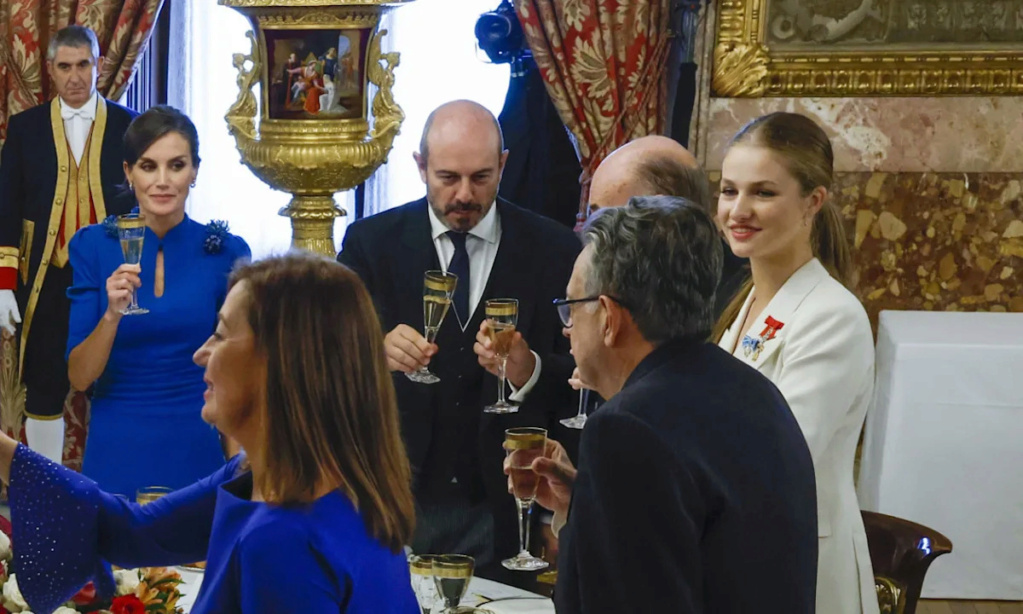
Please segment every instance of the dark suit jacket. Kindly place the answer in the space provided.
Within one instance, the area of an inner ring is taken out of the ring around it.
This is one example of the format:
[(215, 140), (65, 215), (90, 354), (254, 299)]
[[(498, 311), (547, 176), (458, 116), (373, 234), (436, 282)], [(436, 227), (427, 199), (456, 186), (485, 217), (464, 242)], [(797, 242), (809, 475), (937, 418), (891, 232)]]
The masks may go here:
[[(42, 259), (58, 174), (56, 149), (50, 117), (51, 101), (12, 116), (9, 121), (7, 137), (0, 155), (0, 247), (20, 247), (24, 220), (34, 222), (31, 254), (29, 254), (27, 282), (22, 282), (20, 275), (18, 286), (19, 307), (23, 317), (28, 293)], [(107, 105), (107, 123), (102, 142), (100, 176), (107, 215), (127, 213), (135, 205), (133, 195), (122, 189), (125, 179), (123, 168), (123, 136), (136, 113), (108, 100)], [(56, 340), (62, 354), (65, 340)]]
[(629, 377), (623, 389), (590, 418), (582, 434), (579, 464), (567, 526), (560, 532), (559, 570), (555, 598), (558, 614), (644, 612), (731, 614), (749, 613), (812, 614), (815, 606), (817, 553), (816, 498), (812, 460), (800, 428), (780, 393), (767, 379), (713, 345), (679, 341), (666, 343), (643, 360)]
[[(464, 336), (451, 313), (444, 321), (438, 341), (439, 352), (429, 366), (443, 381), (434, 385), (416, 384), (397, 372), (394, 378), (404, 438), (416, 481), (417, 497), (425, 492), (427, 480), (451, 480), (447, 474), (439, 475), (440, 468), (428, 466), (438, 456), (436, 446), (449, 445), (450, 422), (459, 420), (471, 435), (461, 440), (462, 456), (481, 482), (495, 515), (496, 544), (499, 554), (515, 552), (517, 536), (514, 505), (502, 471), (504, 429), (516, 426), (547, 426), (552, 437), (564, 439), (572, 449), (579, 436), (557, 424), (559, 419), (575, 414), (574, 396), (566, 381), (575, 367), (552, 300), (563, 297), (580, 244), (575, 234), (561, 225), (499, 199), (497, 205), (502, 231), (498, 252), (479, 306)], [(338, 261), (355, 270), (367, 286), (376, 305), (385, 334), (401, 323), (423, 331), (423, 271), (440, 268), (431, 234), (427, 201), (422, 199), (356, 222), (348, 229)], [(519, 299), (518, 329), (543, 362), (540, 379), (515, 414), (502, 415), (484, 414), (482, 408), (496, 399), (497, 380), (478, 365), (469, 344), (463, 353), (440, 341), (442, 336), (474, 338), (482, 318), (483, 300), (502, 297)], [(452, 398), (464, 399), (460, 407), (452, 407)]]

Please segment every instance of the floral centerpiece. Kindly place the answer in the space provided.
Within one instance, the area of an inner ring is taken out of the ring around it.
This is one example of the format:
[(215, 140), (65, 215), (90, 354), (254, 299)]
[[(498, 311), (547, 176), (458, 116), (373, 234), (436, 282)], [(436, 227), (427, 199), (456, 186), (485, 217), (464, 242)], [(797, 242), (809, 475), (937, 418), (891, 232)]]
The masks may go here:
[[(91, 582), (84, 587), (65, 604), (52, 614), (72, 614), (85, 613), (108, 614), (180, 614), (184, 611), (176, 605), (182, 595), (178, 588), (182, 581), (181, 576), (171, 569), (158, 567), (127, 570), (119, 569), (113, 572), (116, 585), (116, 593), (112, 599), (98, 596), (95, 588)], [(0, 583), (2, 590), (0, 601), (0, 614), (32, 614), (18, 587), (16, 573), (10, 573), (13, 551), (11, 541), (6, 532), (0, 531)]]

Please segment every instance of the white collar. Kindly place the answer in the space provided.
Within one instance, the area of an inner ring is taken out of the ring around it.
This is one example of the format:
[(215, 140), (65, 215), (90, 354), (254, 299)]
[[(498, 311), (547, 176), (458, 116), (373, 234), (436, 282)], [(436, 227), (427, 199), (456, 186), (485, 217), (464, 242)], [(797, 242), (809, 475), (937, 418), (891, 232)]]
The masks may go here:
[[(467, 233), (495, 245), (499, 239), (500, 228), (498, 224), (499, 217), (497, 212), (496, 199), (487, 213), (474, 228)], [(441, 220), (436, 214), (432, 206), (428, 204), (428, 208), (431, 227), (431, 234), (433, 241), (446, 233), (450, 230)]]
[(90, 99), (79, 109), (75, 109), (67, 105), (63, 99), (60, 99), (62, 118), (66, 120), (71, 118), (72, 116), (77, 115), (89, 121), (93, 121), (96, 115), (96, 111), (98, 104), (98, 92), (94, 91)]

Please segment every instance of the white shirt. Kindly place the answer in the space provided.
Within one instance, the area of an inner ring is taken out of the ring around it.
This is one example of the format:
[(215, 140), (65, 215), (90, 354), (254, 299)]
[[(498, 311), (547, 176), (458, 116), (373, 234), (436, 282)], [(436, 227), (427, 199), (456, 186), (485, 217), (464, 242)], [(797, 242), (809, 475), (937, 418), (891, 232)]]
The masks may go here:
[(98, 104), (98, 95), (95, 91), (91, 97), (80, 109), (74, 109), (69, 106), (61, 99), (60, 104), (66, 138), (70, 146), (77, 164), (80, 164), (88, 137), (95, 117)]
[[(495, 261), (501, 238), (501, 222), (495, 202), (476, 226), (467, 233), (466, 248), (469, 258), (470, 277), (469, 282), (469, 314), (465, 324), (472, 320), (472, 315), (478, 307)], [(446, 273), (455, 251), (454, 244), (446, 233), (450, 230), (436, 214), (432, 206), (428, 206), (432, 237), (441, 267)], [(508, 399), (520, 403), (537, 382), (541, 368), (541, 359), (536, 353), (532, 352), (535, 359), (534, 371), (524, 386), (518, 390), (509, 382), (513, 392)]]

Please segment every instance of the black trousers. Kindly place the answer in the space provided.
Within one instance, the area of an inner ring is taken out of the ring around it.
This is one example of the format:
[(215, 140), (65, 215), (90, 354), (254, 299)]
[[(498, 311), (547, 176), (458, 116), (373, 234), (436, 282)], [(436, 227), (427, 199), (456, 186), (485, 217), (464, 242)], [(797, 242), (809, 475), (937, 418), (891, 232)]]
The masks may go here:
[[(62, 416), (64, 403), (70, 389), (67, 363), (65, 357), (69, 324), (70, 302), (66, 293), (74, 277), (69, 263), (62, 268), (51, 265), (47, 271), (36, 306), (24, 353), (23, 380), (26, 386), (26, 413), (30, 418), (53, 419)], [(22, 313), (23, 321), (28, 314)]]

